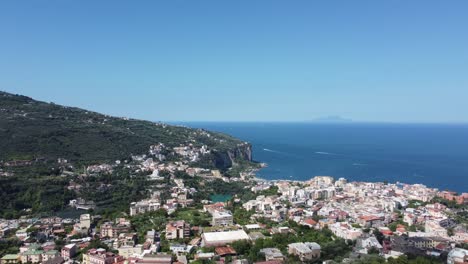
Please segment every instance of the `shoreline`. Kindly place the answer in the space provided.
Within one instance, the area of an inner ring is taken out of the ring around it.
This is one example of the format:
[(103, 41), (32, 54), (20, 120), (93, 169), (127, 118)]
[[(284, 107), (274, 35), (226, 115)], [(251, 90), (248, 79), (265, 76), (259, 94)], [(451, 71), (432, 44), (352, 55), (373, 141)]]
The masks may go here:
[[(315, 177), (320, 176), (325, 176), (323, 175), (316, 175), (312, 176), (308, 179), (301, 180), (281, 179), (267, 179), (257, 176), (256, 172), (268, 167), (268, 163), (264, 162), (258, 162), (261, 164), (260, 168), (257, 168), (250, 171), (247, 173), (251, 176), (251, 180), (255, 182), (265, 182), (270, 183), (281, 182), (300, 183), (304, 183)], [(463, 191), (458, 191), (447, 188), (443, 188), (437, 187), (420, 182), (416, 183), (410, 183), (399, 181), (392, 182), (390, 181), (374, 181), (352, 180), (348, 182), (363, 183), (373, 183), (386, 184), (384, 183), (391, 184), (398, 185), (396, 184), (409, 185), (422, 185), (428, 188), (433, 189), (439, 192), (445, 191), (460, 194), (468, 192), (468, 189)], [(342, 178), (349, 180), (345, 177), (337, 177), (328, 175), (326, 176), (331, 177), (335, 180)]]
[[(280, 179), (267, 179), (259, 177), (256, 173), (262, 169), (268, 167), (268, 163), (261, 162), (262, 167), (256, 169), (249, 172), (251, 176), (251, 181), (258, 183), (262, 182), (267, 183), (273, 183), (282, 182), (297, 183), (301, 184), (305, 183), (309, 181), (315, 177), (322, 177), (324, 176), (333, 178), (335, 181), (341, 178), (348, 180), (347, 178), (343, 177), (336, 178), (335, 176), (327, 175), (317, 175), (313, 176), (312, 175), (310, 179), (302, 180)], [(394, 182), (386, 181), (388, 182), (382, 181), (359, 181), (353, 180), (349, 183), (367, 183), (386, 184), (399, 185), (397, 184), (406, 185), (422, 185), (430, 189), (440, 192), (444, 191), (453, 192), (459, 194), (466, 192), (461, 192), (448, 189), (442, 189), (435, 187), (429, 186), (423, 183), (409, 183), (398, 181)]]

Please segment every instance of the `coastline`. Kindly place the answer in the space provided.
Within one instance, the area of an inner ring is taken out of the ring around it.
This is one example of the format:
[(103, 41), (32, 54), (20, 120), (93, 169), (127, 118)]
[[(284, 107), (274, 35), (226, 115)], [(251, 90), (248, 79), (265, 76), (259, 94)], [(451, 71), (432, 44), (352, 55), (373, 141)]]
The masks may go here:
[[(442, 190), (453, 190), (460, 193), (468, 191), (468, 168), (465, 164), (468, 157), (468, 136), (468, 126), (408, 124), (381, 124), (377, 123), (359, 124), (275, 123), (243, 122), (238, 123), (214, 122), (189, 122), (184, 124), (196, 128), (203, 128), (228, 134), (252, 144), (253, 159), (269, 164), (256, 173), (256, 177), (265, 180), (273, 179), (305, 181), (316, 175), (332, 175), (337, 178), (343, 177), (353, 181), (376, 182), (404, 182), (410, 184), (420, 183)], [(337, 155), (327, 155), (322, 153), (332, 153)]]
[[(315, 175), (308, 179), (301, 180), (281, 179), (267, 179), (258, 177), (256, 173), (262, 169), (268, 167), (268, 163), (261, 162), (261, 167), (250, 171), (248, 174), (252, 177), (249, 179), (257, 183), (269, 183), (274, 184), (280, 182), (286, 182), (290, 183), (303, 184), (308, 182), (316, 177), (330, 177), (334, 180), (345, 179), (346, 181), (349, 179), (342, 177), (338, 178), (334, 176), (330, 175)], [(407, 183), (399, 181), (394, 182), (382, 181), (357, 181), (353, 180), (349, 183), (370, 183), (386, 185), (388, 184), (393, 185), (411, 186), (416, 185), (421, 185), (436, 192), (444, 191), (458, 193), (465, 193), (463, 192), (459, 192), (451, 190), (441, 190), (440, 188), (431, 186), (421, 183)]]

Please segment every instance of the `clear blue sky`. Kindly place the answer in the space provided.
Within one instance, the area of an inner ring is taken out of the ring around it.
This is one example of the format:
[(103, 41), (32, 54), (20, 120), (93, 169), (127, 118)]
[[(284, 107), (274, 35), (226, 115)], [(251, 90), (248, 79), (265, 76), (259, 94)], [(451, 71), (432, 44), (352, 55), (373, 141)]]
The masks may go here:
[(418, 1), (414, 0), (388, 1), (251, 1), (106, 1), (62, 0), (36, 1), (6, 0), (0, 2), (0, 90), (27, 95), (42, 100), (89, 109), (109, 114), (154, 120), (187, 121), (303, 121), (331, 115), (337, 115), (361, 121), (417, 122), (468, 122), (468, 1)]

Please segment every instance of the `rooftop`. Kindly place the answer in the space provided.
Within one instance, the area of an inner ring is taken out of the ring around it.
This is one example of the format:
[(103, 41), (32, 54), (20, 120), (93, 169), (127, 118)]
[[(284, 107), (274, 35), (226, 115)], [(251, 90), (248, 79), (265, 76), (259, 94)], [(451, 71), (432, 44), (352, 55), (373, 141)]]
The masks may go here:
[(18, 259), (19, 256), (16, 254), (7, 254), (0, 259), (2, 260), (14, 260)]
[(244, 240), (249, 240), (249, 237), (245, 231), (241, 230), (236, 230), (234, 231), (213, 232), (204, 233), (203, 236), (205, 240), (212, 242), (219, 242), (229, 240), (241, 240), (246, 239)]
[(231, 247), (216, 247), (215, 251), (216, 253), (217, 254), (221, 256), (230, 255), (234, 255), (238, 253)]

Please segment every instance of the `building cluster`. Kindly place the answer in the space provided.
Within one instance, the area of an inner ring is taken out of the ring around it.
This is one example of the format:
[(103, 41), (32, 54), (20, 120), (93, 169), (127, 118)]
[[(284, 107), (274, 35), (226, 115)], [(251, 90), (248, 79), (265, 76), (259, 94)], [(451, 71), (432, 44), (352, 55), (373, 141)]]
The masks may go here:
[[(194, 260), (207, 261), (211, 260), (238, 263), (250, 263), (238, 254), (232, 245), (239, 241), (247, 241), (252, 244), (277, 234), (298, 237), (302, 235), (292, 227), (303, 226), (318, 230), (327, 230), (337, 238), (341, 238), (353, 245), (353, 255), (365, 255), (374, 252), (386, 257), (396, 257), (406, 254), (437, 256), (447, 256), (447, 263), (465, 263), (468, 258), (467, 251), (456, 246), (468, 242), (468, 233), (465, 226), (452, 217), (458, 213), (444, 204), (431, 202), (434, 197), (450, 198), (453, 193), (438, 191), (419, 184), (415, 185), (359, 182), (348, 182), (343, 178), (335, 181), (332, 177), (318, 176), (306, 182), (284, 181), (267, 182), (262, 180), (251, 187), (255, 198), (244, 202), (237, 198), (232, 200), (236, 207), (222, 202), (210, 203), (195, 207), (190, 197), (198, 191), (185, 186), (183, 179), (171, 177), (171, 186), (164, 195), (159, 191), (152, 191), (150, 197), (130, 204), (129, 217), (121, 217), (111, 220), (87, 213), (81, 215), (75, 219), (66, 219), (54, 217), (36, 219), (0, 220), (0, 237), (14, 236), (23, 242), (17, 254), (3, 255), (0, 263), (46, 263), (55, 264), (80, 262), (85, 264), (188, 263)], [(318, 262), (323, 254), (321, 244), (304, 238), (304, 242), (288, 243), (286, 248), (267, 247), (261, 248), (259, 254), (265, 263), (283, 263), (292, 259), (302, 262)], [(133, 216), (164, 209), (170, 217), (161, 225), (148, 230), (135, 229)], [(179, 211), (171, 216), (178, 209), (189, 210), (203, 216), (205, 224), (199, 226), (179, 216)], [(163, 145), (155, 145), (149, 151), (160, 162), (167, 151)], [(235, 210), (246, 212), (250, 219), (242, 219), (249, 224), (241, 225), (235, 221)], [(150, 170), (156, 162), (145, 157), (133, 157), (142, 160)], [(174, 148), (178, 155), (190, 155), (191, 148)], [(451, 200), (457, 203), (467, 201), (453, 196)], [(271, 226), (267, 229), (265, 222), (269, 222)]]
[[(466, 204), (465, 194), (457, 195), (451, 192), (441, 192), (420, 184), (397, 184), (362, 182), (348, 182), (342, 178), (336, 181), (332, 177), (318, 176), (306, 182), (283, 181), (269, 182), (261, 182), (251, 189), (258, 191), (263, 191), (275, 186), (279, 192), (275, 195), (265, 196), (261, 195), (243, 204), (244, 209), (255, 212), (253, 218), (268, 219), (277, 222), (292, 220), (302, 225), (317, 229), (327, 228), (336, 236), (344, 239), (357, 241), (356, 253), (366, 253), (371, 248), (379, 251), (382, 255), (393, 256), (410, 253), (433, 256), (438, 256), (448, 253), (455, 245), (468, 242), (468, 233), (464, 224), (458, 222), (451, 218), (456, 212), (439, 203), (429, 203), (436, 196), (461, 204)], [(385, 240), (379, 242), (374, 233), (379, 233), (385, 236)]]
[(210, 153), (210, 151), (206, 145), (204, 145), (200, 147), (196, 147), (192, 144), (189, 144), (189, 145), (177, 147), (174, 147), (173, 150), (175, 153), (181, 156), (185, 159), (191, 162), (195, 162), (199, 160), (201, 156), (205, 155)]
[(454, 201), (458, 204), (464, 204), (468, 203), (468, 193), (463, 193), (459, 195), (455, 192), (447, 191), (443, 191), (438, 193), (438, 196), (442, 198), (450, 201)]
[(150, 198), (141, 200), (137, 202), (132, 202), (130, 205), (130, 215), (133, 216), (135, 215), (158, 210), (162, 207), (161, 206), (160, 192), (156, 191), (152, 193)]

